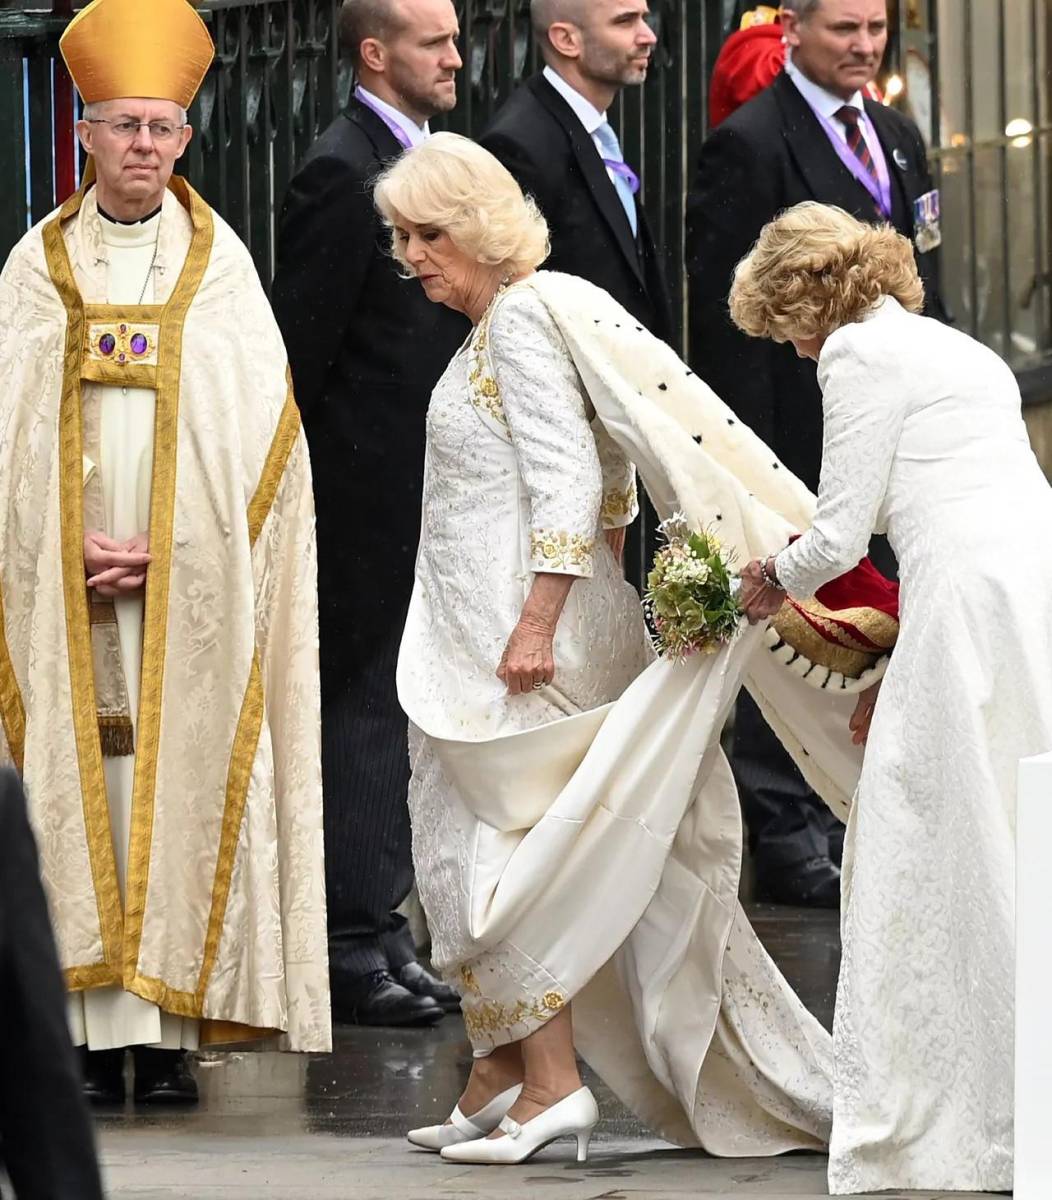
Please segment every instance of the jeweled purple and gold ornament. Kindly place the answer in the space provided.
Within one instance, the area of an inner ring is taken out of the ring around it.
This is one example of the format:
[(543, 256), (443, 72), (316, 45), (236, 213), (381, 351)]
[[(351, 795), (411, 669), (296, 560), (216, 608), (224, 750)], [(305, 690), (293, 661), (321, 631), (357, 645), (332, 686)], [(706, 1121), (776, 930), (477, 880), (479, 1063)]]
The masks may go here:
[(111, 356), (116, 348), (116, 339), (112, 334), (106, 333), (101, 336), (98, 343), (98, 348), (100, 353), (105, 356)]
[(141, 357), (147, 353), (149, 346), (148, 340), (145, 334), (139, 333), (134, 333), (130, 340), (130, 346), (132, 353), (136, 356)]

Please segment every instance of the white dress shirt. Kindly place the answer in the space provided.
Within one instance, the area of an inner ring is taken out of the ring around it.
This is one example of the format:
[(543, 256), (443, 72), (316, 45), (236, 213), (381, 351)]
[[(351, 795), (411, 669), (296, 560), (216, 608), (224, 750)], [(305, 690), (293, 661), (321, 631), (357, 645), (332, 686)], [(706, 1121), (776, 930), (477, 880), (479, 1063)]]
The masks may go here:
[[(606, 157), (602, 144), (596, 135), (596, 131), (607, 122), (607, 114), (596, 109), (592, 103), (567, 82), (550, 66), (546, 66), (543, 71), (543, 76), (570, 106), (591, 138), (601, 160)], [(612, 182), (616, 184), (616, 175), (607, 167), (607, 173)]]
[(416, 147), (430, 137), (429, 123), (425, 123), (422, 127), (413, 122), (409, 117), (359, 84), (359, 89), (367, 100), (404, 131), (409, 140), (412, 147)]
[(880, 143), (865, 111), (862, 92), (858, 90), (847, 100), (828, 91), (814, 82), (792, 63), (791, 56), (787, 56), (785, 71), (812, 110), (826, 119), (842, 142), (847, 145), (847, 128), (836, 115), (841, 108), (847, 105), (856, 109), (860, 114), (860, 126), (867, 144), (872, 150), (873, 142)]

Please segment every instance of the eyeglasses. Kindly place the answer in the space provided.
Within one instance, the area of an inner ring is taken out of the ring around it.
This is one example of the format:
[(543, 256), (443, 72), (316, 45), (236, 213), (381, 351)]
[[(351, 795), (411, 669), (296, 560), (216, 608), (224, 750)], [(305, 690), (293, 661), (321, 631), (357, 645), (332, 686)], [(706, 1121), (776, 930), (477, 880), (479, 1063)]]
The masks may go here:
[(142, 122), (131, 120), (114, 121), (99, 118), (88, 120), (89, 124), (101, 123), (110, 125), (115, 135), (123, 140), (129, 140), (135, 137), (142, 128), (148, 129), (152, 140), (159, 142), (166, 142), (187, 126), (177, 125), (163, 121)]

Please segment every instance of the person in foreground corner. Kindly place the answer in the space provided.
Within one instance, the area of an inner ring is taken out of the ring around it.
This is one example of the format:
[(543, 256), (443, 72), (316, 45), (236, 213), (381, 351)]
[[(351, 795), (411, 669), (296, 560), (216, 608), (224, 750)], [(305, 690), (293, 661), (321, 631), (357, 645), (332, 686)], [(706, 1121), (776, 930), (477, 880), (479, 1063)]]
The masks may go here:
[(811, 529), (777, 556), (748, 564), (743, 588), (750, 620), (770, 618), (789, 597), (807, 597), (858, 562), (874, 531), (886, 532), (899, 561), (903, 600), (900, 636), (884, 680), (866, 696), (853, 727), (867, 752), (845, 840), (842, 965), (834, 1021), (835, 1091), (829, 1181), (832, 1194), (908, 1189), (1006, 1191), (1012, 1188), (1014, 861), (1014, 801), (1019, 759), (1052, 749), (1052, 564), (1041, 550), (1052, 527), (1052, 493), (1029, 444), (1016, 379), (999, 356), (962, 333), (919, 314), (923, 293), (910, 243), (888, 226), (874, 228), (833, 207), (810, 202), (796, 206), (767, 226), (736, 274), (730, 300), (733, 318), (746, 333), (790, 343), (817, 363), (824, 415), (824, 445), (817, 508)]
[(82, 1079), (69, 1034), (66, 996), (39, 871), (39, 861), (20, 783), (14, 770), (0, 769), (0, 1192), (6, 1174), (18, 1200), (102, 1200), (103, 1195), (88, 1108), (82, 1094)]
[(16, 244), (0, 278), (0, 581), (0, 760), (21, 768), (67, 985), (73, 1042), (83, 1048), (86, 1094), (97, 1103), (123, 1102), (125, 1048), (132, 1048), (138, 1102), (193, 1102), (198, 1094), (185, 1054), (201, 1045), (284, 1034), (293, 1050), (328, 1050), (331, 1036), (325, 942), (314, 516), (308, 453), (289, 382), (283, 345), (252, 260), (234, 233), (173, 170), (191, 137), (185, 113), (215, 54), (205, 24), (186, 0), (153, 0), (145, 22), (139, 0), (94, 0), (71, 21), (59, 45), (86, 106), (77, 130), (90, 160), (82, 188)]
[[(825, 1146), (830, 1132), (832, 1085), (829, 1036), (795, 996), (759, 943), (737, 901), (742, 835), (736, 790), (719, 742), (720, 728), (744, 679), (826, 799), (844, 813), (862, 761), (847, 729), (857, 690), (881, 671), (884, 655), (860, 656), (854, 681), (820, 662), (826, 648), (844, 665), (852, 647), (819, 644), (805, 680), (791, 632), (743, 628), (718, 654), (653, 662), (640, 607), (609, 546), (637, 509), (634, 462), (663, 518), (678, 510), (698, 529), (716, 524), (743, 561), (784, 545), (810, 522), (814, 498), (677, 357), (605, 292), (578, 277), (536, 270), (547, 255), (547, 223), (498, 159), (472, 142), (443, 132), (387, 168), (376, 188), (377, 207), (392, 230), (394, 254), (432, 300), (466, 313), (475, 327), (433, 391), (428, 417), (422, 526), (415, 585), (398, 664), (398, 691), (411, 723), (413, 849), (418, 885), (432, 934), (434, 965), (458, 988), (476, 1062), (450, 1121), (410, 1132), (410, 1142), (455, 1162), (516, 1163), (559, 1137), (576, 1137), (582, 1159), (598, 1117), (595, 1099), (581, 1084), (575, 1050), (664, 1138), (722, 1155), (764, 1155)], [(888, 606), (889, 587), (869, 568), (859, 568), (853, 616), (876, 640), (894, 617), (866, 606), (866, 595)]]

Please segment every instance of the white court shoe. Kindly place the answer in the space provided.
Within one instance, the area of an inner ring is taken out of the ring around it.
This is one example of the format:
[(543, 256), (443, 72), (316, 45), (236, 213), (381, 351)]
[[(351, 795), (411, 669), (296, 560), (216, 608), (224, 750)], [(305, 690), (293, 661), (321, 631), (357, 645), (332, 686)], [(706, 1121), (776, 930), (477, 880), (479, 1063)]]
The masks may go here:
[(445, 1147), (484, 1138), (496, 1128), (518, 1098), (523, 1086), (518, 1084), (499, 1094), (482, 1109), (470, 1118), (465, 1117), (458, 1105), (451, 1114), (450, 1123), (411, 1130), (407, 1135), (409, 1142), (423, 1149), (439, 1152)]
[(497, 1126), (506, 1136), (499, 1138), (486, 1138), (444, 1147), (440, 1154), (445, 1161), (469, 1164), (515, 1165), (524, 1162), (542, 1148), (559, 1139), (575, 1137), (577, 1141), (577, 1162), (586, 1162), (591, 1135), (599, 1118), (599, 1111), (594, 1097), (589, 1088), (582, 1087), (522, 1125), (507, 1116)]

